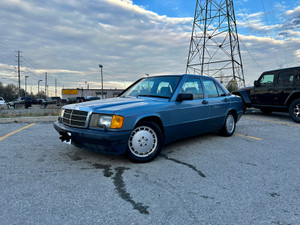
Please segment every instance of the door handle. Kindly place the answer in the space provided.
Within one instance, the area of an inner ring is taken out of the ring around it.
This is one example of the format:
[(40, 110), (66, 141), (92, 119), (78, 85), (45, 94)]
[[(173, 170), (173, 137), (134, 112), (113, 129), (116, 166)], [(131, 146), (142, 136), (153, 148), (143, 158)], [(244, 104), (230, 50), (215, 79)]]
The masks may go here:
[(224, 101), (227, 102), (230, 100), (227, 98), (225, 98)]
[(202, 104), (208, 104), (208, 101), (204, 100), (203, 99)]

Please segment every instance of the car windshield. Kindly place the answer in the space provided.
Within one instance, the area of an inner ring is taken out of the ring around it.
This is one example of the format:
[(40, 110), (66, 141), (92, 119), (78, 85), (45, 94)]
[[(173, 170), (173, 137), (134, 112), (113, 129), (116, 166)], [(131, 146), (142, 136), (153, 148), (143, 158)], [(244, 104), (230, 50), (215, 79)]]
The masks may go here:
[(145, 78), (141, 80), (126, 91), (121, 97), (129, 97), (127, 96), (136, 97), (141, 96), (152, 97), (165, 98), (169, 99), (172, 95), (178, 84), (181, 78), (180, 76), (159, 76), (157, 77), (151, 77)]

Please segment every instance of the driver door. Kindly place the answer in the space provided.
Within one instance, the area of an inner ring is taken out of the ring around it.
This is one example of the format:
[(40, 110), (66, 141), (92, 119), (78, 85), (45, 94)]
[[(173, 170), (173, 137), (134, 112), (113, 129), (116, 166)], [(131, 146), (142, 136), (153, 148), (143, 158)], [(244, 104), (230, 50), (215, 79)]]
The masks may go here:
[(172, 140), (180, 138), (184, 138), (207, 132), (209, 128), (207, 120), (209, 116), (209, 106), (204, 98), (203, 88), (201, 82), (200, 78), (187, 78), (184, 83), (179, 93), (186, 94), (193, 94), (193, 100), (186, 100), (179, 102), (174, 102), (171, 115), (168, 111), (167, 120), (174, 126), (165, 129), (171, 129), (166, 132), (166, 134), (171, 135), (167, 138)]
[(274, 87), (275, 75), (273, 72), (272, 74), (268, 73), (266, 74), (264, 74), (260, 77), (253, 90), (253, 94), (251, 95), (251, 99), (253, 103), (253, 104), (262, 105), (271, 105), (273, 104), (274, 92)]

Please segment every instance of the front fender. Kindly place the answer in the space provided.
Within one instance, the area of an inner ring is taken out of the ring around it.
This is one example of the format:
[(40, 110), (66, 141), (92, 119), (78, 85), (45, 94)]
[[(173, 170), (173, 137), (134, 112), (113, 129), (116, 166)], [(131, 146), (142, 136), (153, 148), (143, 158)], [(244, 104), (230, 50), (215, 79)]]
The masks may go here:
[(251, 101), (247, 92), (245, 91), (241, 91), (237, 90), (237, 91), (232, 92), (232, 94), (237, 95), (241, 97), (244, 103), (249, 104), (251, 104)]

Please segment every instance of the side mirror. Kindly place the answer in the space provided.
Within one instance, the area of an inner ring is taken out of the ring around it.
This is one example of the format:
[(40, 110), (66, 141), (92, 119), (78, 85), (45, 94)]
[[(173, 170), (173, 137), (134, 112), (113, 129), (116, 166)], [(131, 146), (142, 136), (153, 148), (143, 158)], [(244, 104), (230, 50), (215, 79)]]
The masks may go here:
[(185, 100), (193, 100), (193, 94), (185, 94), (181, 93), (179, 94), (178, 95), (176, 101), (177, 102), (181, 102)]
[(254, 86), (257, 87), (261, 86), (260, 85), (260, 84), (256, 79), (254, 82)]

